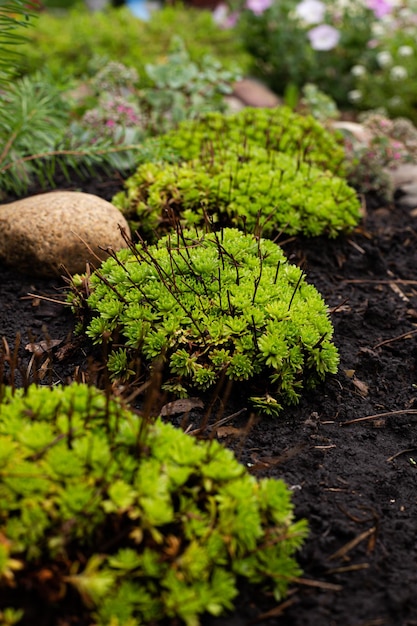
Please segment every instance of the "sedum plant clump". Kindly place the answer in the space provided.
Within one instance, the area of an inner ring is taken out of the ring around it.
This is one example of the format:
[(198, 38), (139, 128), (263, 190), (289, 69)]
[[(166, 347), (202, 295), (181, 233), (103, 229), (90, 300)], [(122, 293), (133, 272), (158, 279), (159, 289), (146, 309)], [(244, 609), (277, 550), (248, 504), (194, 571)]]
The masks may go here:
[(285, 105), (271, 109), (248, 107), (232, 115), (224, 115), (214, 112), (206, 114), (200, 121), (182, 124), (179, 129), (166, 135), (161, 141), (175, 148), (183, 159), (188, 160), (200, 156), (201, 152), (216, 148), (221, 148), (230, 143), (248, 146), (256, 145), (269, 151), (281, 152), (294, 157), (299, 161), (339, 175), (344, 174), (344, 156), (343, 143), (340, 138), (326, 129), (311, 115), (300, 115)]
[(83, 302), (81, 285), (85, 284), (80, 277), (74, 277), (71, 299), (75, 308), (82, 309), (86, 303), (93, 316), (85, 332), (95, 343), (114, 342), (108, 360), (108, 367), (114, 379), (126, 380), (139, 374), (141, 363), (163, 365), (165, 381), (162, 388), (182, 398), (192, 391), (205, 391), (223, 379), (251, 384), (253, 404), (265, 414), (278, 415), (284, 403), (297, 403), (304, 387), (312, 388), (329, 373), (336, 373), (339, 353), (331, 340), (333, 331), (325, 303), (315, 287), (307, 283), (302, 271), (288, 262), (278, 244), (234, 229), (226, 229), (219, 232), (203, 233), (186, 231), (167, 236), (151, 247), (143, 243), (123, 250), (104, 262), (88, 281), (88, 299)]
[(125, 183), (125, 190), (113, 197), (113, 202), (146, 238), (150, 238), (155, 230), (162, 232), (172, 228), (172, 222), (178, 219), (186, 226), (202, 226), (207, 218), (223, 226), (236, 226), (253, 231), (260, 225), (264, 235), (269, 236), (281, 231), (291, 234), (321, 235), (335, 236), (354, 227), (360, 219), (360, 206), (356, 193), (344, 180), (333, 172), (342, 172), (344, 153), (334, 136), (311, 117), (302, 117), (285, 108), (274, 110), (250, 109), (235, 115), (209, 114), (200, 121), (183, 123), (178, 129), (159, 138), (159, 145), (171, 153), (171, 159), (141, 164), (136, 171)]
[(0, 405), (0, 588), (6, 591), (12, 586), (20, 592), (21, 606), (10, 607), (2, 613), (19, 618), (26, 605), (25, 590), (29, 587), (58, 606), (64, 601), (70, 587), (76, 590), (97, 626), (155, 625), (166, 617), (189, 626), (199, 625), (199, 616), (205, 612), (217, 615), (232, 607), (239, 577), (267, 587), (279, 598), (285, 596), (289, 582), (301, 573), (293, 556), (307, 534), (305, 520), (294, 522), (290, 491), (282, 481), (270, 479), (257, 480), (237, 461), (232, 452), (214, 441), (198, 441), (158, 419), (151, 424), (95, 389), (81, 384), (53, 388), (30, 386), (26, 391), (3, 388)]

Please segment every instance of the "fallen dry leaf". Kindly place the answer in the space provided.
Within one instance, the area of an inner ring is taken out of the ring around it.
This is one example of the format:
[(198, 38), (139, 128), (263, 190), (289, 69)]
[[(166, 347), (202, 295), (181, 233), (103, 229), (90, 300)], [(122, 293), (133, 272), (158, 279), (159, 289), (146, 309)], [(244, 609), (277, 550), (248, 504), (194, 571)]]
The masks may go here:
[(241, 435), (242, 431), (238, 428), (231, 426), (222, 426), (222, 427), (217, 428), (216, 433), (219, 438), (223, 438), (229, 436), (234, 436), (236, 437)]
[(187, 398), (183, 399), (180, 399), (170, 402), (163, 406), (160, 412), (160, 416), (167, 416), (181, 413), (185, 413), (197, 408), (204, 408), (204, 404), (201, 399), (197, 398)]
[(61, 344), (63, 340), (62, 339), (58, 340), (46, 340), (38, 342), (34, 342), (28, 343), (24, 349), (37, 355), (41, 355), (47, 352), (53, 348)]
[(367, 396), (369, 392), (369, 386), (364, 382), (354, 377), (352, 381), (354, 385), (359, 392), (363, 397)]

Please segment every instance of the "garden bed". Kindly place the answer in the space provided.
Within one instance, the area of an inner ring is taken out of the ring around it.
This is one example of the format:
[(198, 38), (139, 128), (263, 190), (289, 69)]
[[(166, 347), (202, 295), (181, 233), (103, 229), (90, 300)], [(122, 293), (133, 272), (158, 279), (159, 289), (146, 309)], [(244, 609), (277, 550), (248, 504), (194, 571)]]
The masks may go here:
[[(307, 517), (311, 531), (299, 559), (305, 573), (282, 605), (253, 588), (243, 589), (234, 615), (203, 620), (206, 626), (236, 626), (250, 623), (292, 626), (411, 626), (417, 624), (415, 521), (416, 517), (417, 439), (414, 426), (417, 419), (417, 223), (410, 210), (397, 206), (387, 207), (368, 200), (365, 218), (352, 235), (333, 240), (293, 238), (279, 242), (292, 262), (300, 265), (329, 304), (341, 359), (339, 373), (312, 392), (304, 394), (300, 405), (286, 409), (280, 419), (262, 418), (248, 426), (249, 409), (216, 430), (220, 441), (234, 450), (257, 476), (281, 477), (292, 487), (297, 517)], [(29, 294), (60, 300), (66, 283), (23, 276), (0, 265), (0, 333), (12, 354), (20, 332), (19, 360), (14, 379), (19, 386), (28, 371), (44, 384), (67, 383), (74, 378), (92, 375), (99, 356), (87, 341), (73, 336), (75, 322), (67, 307)], [(21, 626), (83, 626), (88, 623), (75, 603), (67, 605), (62, 616), (50, 602), (33, 603), (28, 595), (28, 616)], [(111, 200), (116, 186), (102, 183), (99, 187), (85, 184), (82, 189)], [(233, 393), (222, 415), (236, 414), (247, 405)], [(26, 345), (44, 341), (47, 352), (31, 361), (33, 353)], [(204, 408), (187, 417), (194, 425), (204, 413)], [(8, 605), (11, 600), (0, 595), (0, 607)], [(10, 383), (10, 371), (7, 365), (4, 378)]]

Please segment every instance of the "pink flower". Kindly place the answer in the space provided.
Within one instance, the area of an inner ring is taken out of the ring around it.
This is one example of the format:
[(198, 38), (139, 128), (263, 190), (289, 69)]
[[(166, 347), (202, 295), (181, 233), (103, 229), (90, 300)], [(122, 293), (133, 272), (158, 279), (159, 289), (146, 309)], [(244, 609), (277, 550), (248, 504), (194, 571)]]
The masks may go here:
[(250, 10), (256, 15), (260, 15), (273, 4), (273, 0), (247, 0), (246, 3), (246, 8)]
[(326, 24), (322, 24), (306, 32), (309, 39), (312, 49), (320, 51), (325, 51), (333, 49), (338, 43), (340, 39), (340, 32), (335, 28)]
[(116, 124), (114, 120), (110, 119), (108, 121), (107, 119), (106, 126), (109, 127), (114, 127)]
[(373, 11), (376, 18), (379, 19), (383, 18), (387, 14), (391, 13), (393, 7), (389, 0), (367, 0), (367, 7)]
[(229, 13), (229, 10), (226, 4), (220, 4), (214, 10), (212, 14), (213, 18), (215, 22), (220, 28), (224, 29), (228, 29), (233, 28), (236, 24), (239, 16), (240, 15), (236, 12)]

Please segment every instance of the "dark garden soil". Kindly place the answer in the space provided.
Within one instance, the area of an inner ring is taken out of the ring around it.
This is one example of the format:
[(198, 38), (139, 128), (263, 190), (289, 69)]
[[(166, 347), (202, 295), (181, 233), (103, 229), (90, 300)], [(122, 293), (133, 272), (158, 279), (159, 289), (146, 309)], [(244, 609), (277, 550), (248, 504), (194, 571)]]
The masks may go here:
[[(260, 419), (248, 429), (249, 409), (216, 431), (222, 442), (235, 450), (256, 475), (283, 478), (292, 489), (297, 517), (307, 517), (311, 532), (299, 557), (304, 573), (282, 605), (253, 587), (243, 588), (234, 614), (220, 619), (204, 618), (205, 626), (243, 626), (249, 624), (289, 626), (417, 626), (417, 220), (408, 209), (369, 202), (363, 222), (352, 235), (337, 240), (315, 239), (294, 239), (281, 244), (293, 263), (300, 264), (330, 306), (341, 360), (339, 372), (313, 392), (305, 395), (299, 406), (288, 408), (280, 419)], [(22, 384), (22, 374), (28, 371), (44, 384), (70, 381), (92, 371), (91, 358), (98, 359), (87, 342), (73, 336), (74, 320), (67, 307), (28, 295), (35, 294), (60, 300), (65, 283), (59, 280), (43, 280), (18, 274), (0, 265), (0, 334), (9, 347), (11, 361), (16, 346), (18, 371), (14, 373), (17, 384)], [(77, 616), (78, 607), (66, 606), (63, 618), (41, 601), (29, 606), (28, 618), (22, 626), (85, 626), (89, 622)], [(35, 359), (26, 344), (60, 339), (61, 343)], [(223, 417), (247, 406), (244, 399), (232, 395)], [(110, 200), (115, 188), (103, 185), (94, 192)], [(10, 369), (6, 366), (5, 377), (11, 383)], [(15, 341), (20, 333), (20, 347)], [(7, 601), (0, 597), (0, 607)], [(82, 190), (93, 191), (85, 184)]]

